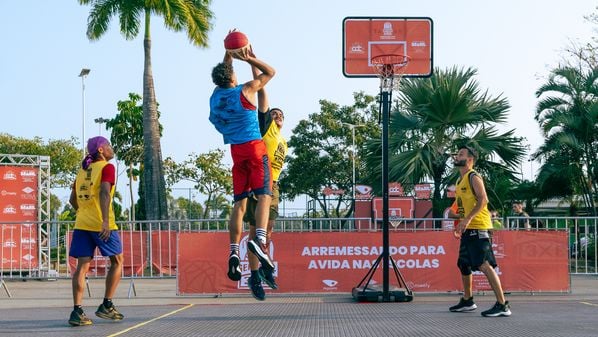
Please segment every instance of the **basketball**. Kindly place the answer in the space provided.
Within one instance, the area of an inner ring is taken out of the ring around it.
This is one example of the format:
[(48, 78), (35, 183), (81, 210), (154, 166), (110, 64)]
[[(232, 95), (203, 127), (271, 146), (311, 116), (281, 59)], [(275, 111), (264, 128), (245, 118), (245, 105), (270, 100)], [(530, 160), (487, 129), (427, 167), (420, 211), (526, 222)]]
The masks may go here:
[(249, 41), (247, 37), (244, 33), (237, 31), (233, 31), (228, 34), (224, 40), (224, 48), (230, 51), (233, 51), (247, 47), (249, 45)]

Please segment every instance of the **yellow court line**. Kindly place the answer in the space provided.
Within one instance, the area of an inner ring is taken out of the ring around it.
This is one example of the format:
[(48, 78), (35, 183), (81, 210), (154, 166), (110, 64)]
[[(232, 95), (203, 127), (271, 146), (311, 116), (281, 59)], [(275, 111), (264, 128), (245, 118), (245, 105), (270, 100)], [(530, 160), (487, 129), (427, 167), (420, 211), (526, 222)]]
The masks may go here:
[(150, 320), (143, 322), (131, 327), (121, 331), (114, 334), (109, 335), (106, 337), (111, 337), (118, 336), (134, 329), (138, 328), (142, 326), (158, 320), (162, 318), (164, 318), (179, 312), (187, 309), (195, 305), (193, 304), (189, 304), (184, 307), (165, 314)]
[(581, 301), (580, 303), (583, 304), (591, 306), (598, 306), (598, 304), (597, 304), (586, 302)]

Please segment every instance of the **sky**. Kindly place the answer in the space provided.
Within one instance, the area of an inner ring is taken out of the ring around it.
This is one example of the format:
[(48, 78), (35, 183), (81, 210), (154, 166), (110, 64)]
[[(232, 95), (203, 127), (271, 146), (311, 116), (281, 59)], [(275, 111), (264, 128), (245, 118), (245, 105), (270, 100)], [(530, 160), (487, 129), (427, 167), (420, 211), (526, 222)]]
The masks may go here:
[[(163, 158), (169, 157), (182, 162), (190, 153), (204, 153), (217, 148), (229, 150), (208, 120), (209, 109), (208, 100), (214, 86), (211, 80), (211, 68), (223, 58), (223, 38), (232, 27), (247, 33), (257, 56), (275, 68), (278, 73), (267, 86), (271, 105), (280, 107), (286, 112), (283, 134), (288, 138), (299, 121), (320, 110), (319, 101), (325, 99), (341, 105), (352, 105), (354, 92), (362, 91), (371, 95), (378, 94), (378, 79), (344, 78), (342, 71), (342, 21), (347, 16), (422, 16), (433, 19), (434, 66), (439, 68), (472, 67), (478, 70), (477, 80), (481, 88), (493, 95), (507, 97), (511, 107), (508, 123), (502, 129), (516, 129), (516, 135), (525, 137), (533, 151), (540, 146), (543, 138), (533, 118), (537, 101), (535, 92), (545, 81), (549, 72), (564, 57), (563, 49), (575, 42), (587, 42), (597, 34), (583, 16), (598, 12), (596, 1), (514, 0), (492, 1), (458, 0), (428, 0), (424, 1), (380, 0), (274, 1), (213, 0), (211, 8), (214, 14), (213, 28), (209, 33), (209, 47), (204, 49), (191, 45), (184, 32), (175, 33), (164, 28), (161, 17), (152, 17), (152, 62), (155, 90), (164, 129), (161, 142)], [(21, 0), (17, 1), (0, 0), (0, 117), (0, 132), (27, 138), (40, 137), (45, 140), (75, 137), (81, 139), (84, 128), (86, 138), (107, 133), (103, 126), (94, 122), (96, 118), (113, 118), (117, 113), (116, 102), (127, 99), (129, 92), (142, 93), (143, 56), (142, 34), (134, 40), (124, 40), (114, 19), (107, 33), (99, 40), (90, 42), (85, 34), (90, 7), (79, 5), (78, 1)], [(235, 65), (239, 81), (250, 78), (249, 66)], [(525, 163), (521, 173), (529, 180), (535, 171), (534, 163)], [(85, 91), (79, 73), (83, 67), (92, 70), (85, 80)], [(176, 192), (186, 197), (189, 184), (178, 184)], [(120, 179), (125, 178), (123, 165), (119, 167)], [(120, 184), (124, 194), (128, 194), (125, 184)]]

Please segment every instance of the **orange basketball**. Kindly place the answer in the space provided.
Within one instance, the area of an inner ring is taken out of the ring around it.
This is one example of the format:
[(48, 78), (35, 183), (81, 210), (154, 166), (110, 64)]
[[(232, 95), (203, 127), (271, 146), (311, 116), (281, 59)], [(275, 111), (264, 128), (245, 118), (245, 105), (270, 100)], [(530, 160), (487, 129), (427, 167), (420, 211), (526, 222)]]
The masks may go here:
[(225, 49), (230, 50), (236, 50), (241, 49), (249, 45), (249, 41), (247, 37), (244, 33), (237, 31), (233, 31), (228, 34), (224, 40), (224, 45)]

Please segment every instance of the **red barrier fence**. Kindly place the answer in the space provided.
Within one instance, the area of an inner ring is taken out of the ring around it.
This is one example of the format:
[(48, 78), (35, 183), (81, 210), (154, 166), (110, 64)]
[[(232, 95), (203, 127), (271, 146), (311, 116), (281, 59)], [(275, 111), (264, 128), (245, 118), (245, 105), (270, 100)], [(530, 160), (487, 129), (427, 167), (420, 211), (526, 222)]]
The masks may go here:
[[(168, 276), (174, 276), (176, 273), (176, 237), (177, 233), (172, 231), (151, 231), (151, 253), (152, 255), (150, 260), (150, 255), (148, 239), (148, 231), (124, 231), (119, 231), (119, 233), (123, 247), (123, 276), (143, 276), (145, 267), (151, 260), (152, 274)], [(91, 263), (88, 275), (93, 277), (98, 276), (105, 276), (110, 265), (109, 258), (104, 258), (96, 248), (93, 261)], [(76, 259), (69, 257), (69, 266), (71, 274), (75, 271), (77, 263)], [(70, 239), (73, 235), (70, 231), (68, 240), (70, 245)]]
[[(382, 251), (380, 233), (347, 232), (291, 233), (276, 233), (270, 249), (272, 258), (277, 266), (279, 293), (349, 292), (365, 275)], [(494, 234), (493, 247), (499, 265), (497, 269), (505, 291), (566, 292), (570, 289), (568, 266), (568, 252), (567, 231), (499, 231)], [(459, 241), (449, 232), (426, 231), (393, 233), (390, 238), (390, 253), (400, 269), (409, 286), (416, 292), (442, 292), (462, 290), (460, 274), (456, 266)], [(181, 295), (247, 292), (247, 279), (250, 273), (247, 259), (246, 236), (241, 244), (241, 263), (243, 278), (238, 282), (230, 281), (226, 275), (228, 251), (228, 232), (212, 233), (179, 233), (178, 258), (177, 293)], [(490, 290), (483, 274), (476, 272), (474, 276), (474, 290)], [(381, 267), (372, 280), (382, 283)], [(391, 277), (391, 283), (396, 283)]]

